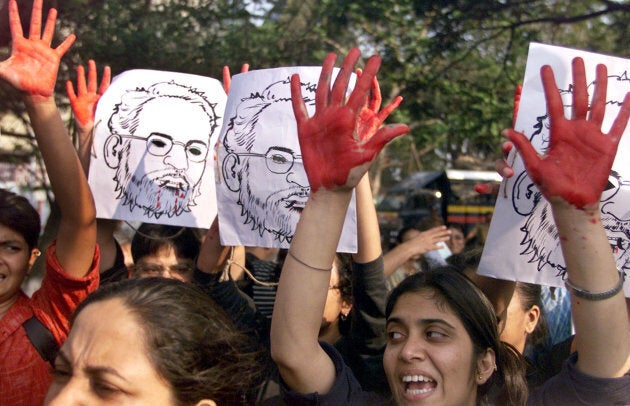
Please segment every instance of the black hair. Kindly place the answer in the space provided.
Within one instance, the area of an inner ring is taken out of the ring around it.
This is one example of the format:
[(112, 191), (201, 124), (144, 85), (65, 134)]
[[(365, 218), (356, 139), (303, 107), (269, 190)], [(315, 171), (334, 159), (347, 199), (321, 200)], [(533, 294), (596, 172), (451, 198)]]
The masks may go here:
[(452, 266), (462, 273), (465, 273), (465, 271), (472, 269), (476, 270), (479, 265), (483, 249), (484, 248), (478, 247), (468, 249), (464, 249), (461, 253), (450, 255), (446, 260), (447, 264)]
[(480, 289), (471, 281), (456, 269), (450, 266), (445, 266), (410, 275), (394, 288), (389, 296), (386, 308), (386, 319), (390, 316), (399, 298), (405, 294), (426, 292), (433, 293), (437, 304), (452, 310), (461, 321), (472, 341), (475, 355), (479, 355), (491, 348), (495, 352), (497, 370), (485, 384), (479, 386), (477, 393), (478, 403), (488, 393), (492, 387), (497, 387), (499, 404), (524, 405), (526, 401), (528, 392), (525, 376), (525, 362), (516, 349), (510, 345), (500, 341), (496, 317), (493, 306)]
[(398, 231), (396, 238), (396, 243), (399, 244), (403, 243), (403, 238), (406, 233), (413, 230), (419, 231), (418, 227), (412, 226), (405, 226)]
[[(113, 283), (101, 287), (79, 304), (73, 317), (73, 323), (85, 308), (95, 303), (118, 298), (135, 318), (143, 331), (147, 355), (158, 372), (169, 384), (173, 391), (177, 406), (193, 405), (203, 399), (212, 399), (219, 405), (231, 405), (246, 404), (255, 394), (266, 371), (257, 346), (245, 335), (236, 328), (220, 306), (199, 288), (192, 284), (173, 279), (150, 277), (152, 278), (131, 279)], [(107, 340), (107, 336), (100, 339)]]
[(195, 260), (199, 254), (200, 246), (201, 242), (197, 232), (193, 228), (155, 224), (143, 223), (136, 231), (131, 243), (131, 251), (134, 262), (138, 261), (145, 256), (155, 254), (163, 247), (168, 246), (173, 247), (176, 256), (187, 259)]
[(38, 213), (29, 202), (26, 198), (4, 189), (0, 189), (0, 224), (20, 234), (24, 238), (30, 250), (38, 246), (38, 241), (41, 229), (41, 221)]
[[(353, 304), (352, 276), (353, 268), (353, 263), (351, 254), (343, 253), (337, 253), (336, 256), (338, 267), (338, 273), (339, 279), (336, 287), (339, 291), (342, 300), (349, 304)], [(352, 309), (348, 317), (339, 319), (339, 330), (342, 335), (346, 335), (349, 331), (351, 326), (351, 319)]]
[(548, 325), (542, 302), (541, 295), (542, 287), (538, 284), (520, 282), (516, 282), (515, 289), (518, 293), (521, 303), (521, 309), (524, 311), (529, 311), (533, 306), (537, 306), (540, 310), (540, 315), (536, 326), (532, 333), (527, 336), (526, 344), (534, 347), (539, 346), (544, 344), (549, 335)]

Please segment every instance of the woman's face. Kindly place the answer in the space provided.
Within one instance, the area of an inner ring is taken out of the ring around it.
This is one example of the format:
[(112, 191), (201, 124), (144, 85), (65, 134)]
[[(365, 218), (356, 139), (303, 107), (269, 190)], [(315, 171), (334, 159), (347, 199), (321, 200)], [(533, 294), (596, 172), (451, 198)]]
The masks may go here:
[(115, 298), (88, 305), (77, 317), (72, 327), (68, 338), (63, 345), (55, 362), (54, 380), (50, 387), (45, 401), (45, 405), (73, 405), (77, 404), (90, 405), (174, 405), (175, 401), (171, 387), (160, 375), (149, 359), (144, 342), (144, 332), (137, 320), (128, 310), (121, 300)]
[(451, 234), (449, 240), (445, 241), (450, 250), (452, 254), (458, 254), (462, 252), (465, 246), (465, 238), (464, 234), (460, 228), (454, 227), (450, 227)]
[[(409, 292), (400, 296), (387, 322), (387, 331), (388, 341), (384, 355), (384, 368), (397, 405), (475, 405), (477, 385), (485, 382), (491, 374), (486, 371), (480, 379), (476, 371), (481, 367), (474, 354), (472, 341), (460, 320), (449, 308), (437, 305), (432, 293), (428, 292)], [(494, 366), (494, 356), (490, 354), (492, 364)]]
[(26, 241), (22, 235), (12, 229), (0, 224), (0, 317), (17, 299), (18, 293), (30, 267), (36, 258), (36, 249), (30, 250)]
[(515, 289), (513, 295), (507, 308), (506, 314), (499, 324), (500, 337), (501, 341), (507, 342), (515, 347), (520, 353), (524, 352), (528, 335), (533, 332), (538, 322), (540, 314), (540, 310), (537, 305), (527, 310), (523, 310), (523, 304), (518, 289)]

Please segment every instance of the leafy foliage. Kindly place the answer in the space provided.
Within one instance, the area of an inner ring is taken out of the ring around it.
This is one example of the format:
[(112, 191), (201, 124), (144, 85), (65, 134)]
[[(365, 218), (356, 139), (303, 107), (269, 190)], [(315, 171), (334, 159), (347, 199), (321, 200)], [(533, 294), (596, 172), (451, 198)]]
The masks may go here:
[[(630, 32), (630, 5), (608, 0), (433, 0), (366, 0), (359, 2), (343, 2), (332, 0), (70, 0), (48, 3), (59, 7), (61, 34), (77, 33), (77, 42), (63, 63), (58, 79), (60, 104), (64, 104), (63, 82), (73, 78), (75, 65), (94, 58), (99, 66), (109, 63), (114, 74), (130, 69), (139, 68), (179, 71), (220, 78), (222, 65), (227, 65), (237, 72), (244, 61), (250, 63), (253, 69), (289, 65), (319, 65), (327, 52), (345, 53), (351, 47), (358, 46), (367, 54), (378, 52), (383, 58), (380, 81), (386, 101), (399, 93), (405, 100), (390, 120), (409, 124), (413, 132), (390, 146), (377, 167), (378, 177), (385, 184), (413, 170), (468, 166), (487, 169), (499, 155), (499, 131), (511, 124), (513, 90), (522, 79), (529, 42), (536, 41), (624, 56), (630, 54), (625, 45)], [(0, 112), (14, 112), (23, 117), (19, 97), (0, 85)], [(20, 2), (22, 10), (28, 8), (28, 1)], [(0, 42), (7, 33), (0, 31)], [(9, 55), (6, 48), (1, 56)]]

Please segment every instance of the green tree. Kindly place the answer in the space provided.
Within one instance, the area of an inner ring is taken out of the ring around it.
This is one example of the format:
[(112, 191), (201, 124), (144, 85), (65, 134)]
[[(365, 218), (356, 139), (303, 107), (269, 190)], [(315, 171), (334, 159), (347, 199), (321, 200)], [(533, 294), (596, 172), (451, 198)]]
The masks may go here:
[[(180, 71), (220, 78), (222, 65), (238, 70), (243, 62), (249, 62), (253, 69), (297, 65), (319, 65), (327, 52), (334, 51), (341, 54), (358, 45), (366, 55), (377, 52), (384, 58), (379, 78), (386, 102), (399, 93), (404, 97), (403, 105), (392, 115), (391, 121), (409, 123), (412, 133), (390, 145), (374, 169), (377, 190), (414, 170), (469, 166), (488, 168), (499, 155), (499, 131), (511, 124), (513, 90), (522, 81), (529, 42), (536, 41), (628, 57), (625, 45), (629, 36), (630, 4), (608, 0), (433, 0), (365, 0), (358, 3), (328, 0), (69, 0), (46, 2), (60, 9), (61, 36), (74, 31), (78, 41), (64, 61), (59, 73), (58, 94), (63, 105), (65, 80), (73, 78), (76, 65), (94, 58), (99, 66), (110, 64), (114, 74), (134, 68)], [(0, 85), (0, 113), (13, 112), (24, 118), (20, 99)], [(0, 2), (0, 45), (7, 44), (6, 3)], [(31, 140), (29, 131), (14, 131), (4, 126), (1, 133)], [(22, 0), (21, 10), (28, 10), (30, 1)], [(7, 57), (9, 50), (5, 45), (0, 56)], [(26, 32), (29, 18), (26, 14), (23, 18)]]

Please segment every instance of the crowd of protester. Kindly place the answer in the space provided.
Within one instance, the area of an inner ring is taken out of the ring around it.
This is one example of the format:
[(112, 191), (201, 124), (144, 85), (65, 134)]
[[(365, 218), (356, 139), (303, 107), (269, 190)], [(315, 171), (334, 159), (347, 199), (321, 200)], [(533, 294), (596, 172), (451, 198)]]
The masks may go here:
[[(566, 291), (477, 275), (483, 242), (481, 229), (469, 234), (459, 225), (428, 222), (401, 229), (396, 246), (384, 253), (367, 170), (385, 144), (409, 131), (407, 125), (381, 125), (402, 100), (398, 98), (381, 110), (378, 56), (370, 57), (349, 96), (345, 93), (361, 53), (350, 49), (333, 84), (331, 80), (336, 54), (326, 56), (317, 88), (314, 116), (307, 115), (297, 74), (291, 78), (292, 103), (305, 168), (311, 192), (288, 250), (221, 246), (217, 218), (208, 231), (147, 223), (138, 227), (130, 243), (131, 265), (126, 263), (124, 247), (115, 239), (116, 221), (96, 219), (94, 198), (87, 183), (95, 106), (109, 84), (111, 72), (106, 67), (98, 86), (96, 63), (89, 61), (87, 83), (84, 68), (79, 66), (76, 92), (71, 82), (67, 87), (80, 142), (76, 150), (55, 104), (54, 89), (60, 61), (75, 39), (71, 34), (58, 47), (52, 48), (56, 11), (52, 8), (42, 30), (42, 0), (34, 1), (28, 36), (23, 33), (16, 0), (9, 0), (12, 55), (0, 64), (0, 79), (21, 92), (46, 167), (60, 216), (56, 239), (45, 249), (46, 271), (40, 288), (29, 298), (20, 288), (39, 254), (40, 217), (24, 197), (0, 189), (0, 405), (138, 404), (163, 405), (232, 405), (243, 404), (355, 405), (423, 404), (446, 405), (599, 405), (630, 404), (630, 331), (622, 274), (618, 272), (598, 213), (599, 200), (630, 113), (630, 99), (626, 98), (608, 135), (601, 128), (606, 103), (607, 69), (599, 65), (593, 100), (589, 107), (583, 60), (573, 60), (574, 116), (566, 119), (551, 68), (541, 70), (551, 122), (551, 147), (541, 157), (522, 134), (507, 129), (503, 134), (522, 155), (529, 174), (550, 203), (561, 240), (568, 275)], [(356, 193), (358, 251), (352, 255), (336, 252), (352, 192)], [(496, 164), (503, 176), (512, 175), (505, 160)], [(594, 138), (599, 148), (595, 154), (574, 144), (592, 145)], [(571, 297), (570, 307), (561, 305), (563, 297)], [(226, 93), (231, 77), (223, 77)]]

